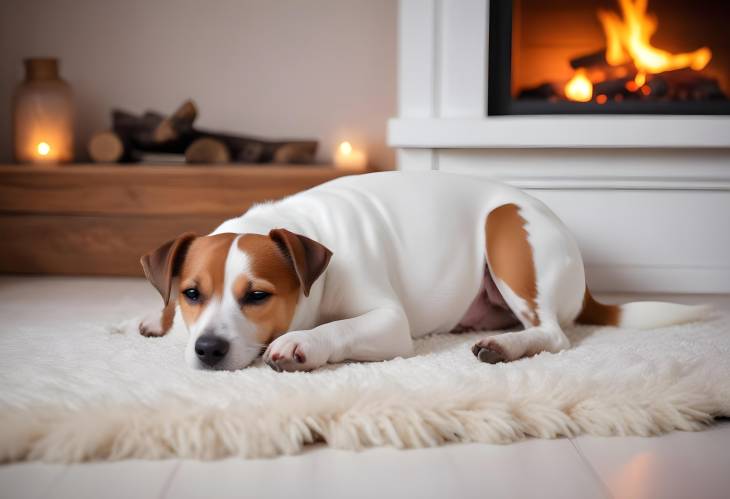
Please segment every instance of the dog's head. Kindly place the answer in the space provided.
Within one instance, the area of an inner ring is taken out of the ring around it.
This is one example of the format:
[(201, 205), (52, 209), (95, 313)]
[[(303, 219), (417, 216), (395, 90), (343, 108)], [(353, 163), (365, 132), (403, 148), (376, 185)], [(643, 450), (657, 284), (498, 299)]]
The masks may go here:
[(166, 306), (173, 300), (177, 301), (190, 335), (184, 358), (192, 368), (236, 370), (249, 365), (259, 354), (264, 346), (280, 335), (288, 331), (302, 294), (306, 298), (313, 284), (326, 268), (332, 254), (325, 246), (311, 239), (284, 229), (274, 229), (267, 235), (225, 233), (201, 237), (188, 233), (166, 243), (154, 251), (144, 256), (141, 261), (147, 278), (161, 294)]

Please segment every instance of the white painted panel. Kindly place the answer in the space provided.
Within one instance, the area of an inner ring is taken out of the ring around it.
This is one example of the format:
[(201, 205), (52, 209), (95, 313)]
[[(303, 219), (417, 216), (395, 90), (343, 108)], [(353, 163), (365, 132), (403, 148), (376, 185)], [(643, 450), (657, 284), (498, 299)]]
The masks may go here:
[(438, 169), (437, 156), (433, 150), (427, 149), (398, 149), (396, 157), (398, 169), (404, 171), (425, 171)]
[(568, 190), (528, 190), (531, 194), (545, 202), (562, 219), (575, 235), (584, 253), (584, 259), (588, 265), (634, 265), (730, 268), (730, 191), (670, 191)]
[(661, 293), (726, 294), (730, 292), (730, 268), (702, 267), (692, 266), (688, 267), (676, 266), (651, 266), (647, 265), (625, 266), (610, 265), (605, 266), (587, 265), (586, 270), (586, 278), (588, 286), (592, 291), (600, 292)]
[(398, 51), (398, 84), (399, 116), (410, 118), (425, 118), (435, 116), (435, 104), (436, 26), (435, 13), (437, 0), (401, 0), (399, 4), (398, 39), (399, 46)]
[[(728, 180), (730, 165), (726, 151), (643, 151), (644, 155), (625, 151), (534, 151), (440, 151), (437, 159), (439, 170), (499, 178), (519, 187), (525, 187), (536, 186), (527, 190), (550, 206), (576, 236), (584, 256), (589, 284), (598, 291), (645, 292), (730, 292), (730, 187)], [(630, 187), (622, 189), (623, 181)]]
[(439, 21), (440, 25), (440, 117), (445, 118), (480, 118), (486, 115), (487, 44), (488, 22), (488, 0), (441, 0)]
[(439, 149), (440, 169), (454, 172), (482, 174), (497, 178), (521, 188), (568, 189), (730, 189), (730, 150), (722, 149), (580, 149)]

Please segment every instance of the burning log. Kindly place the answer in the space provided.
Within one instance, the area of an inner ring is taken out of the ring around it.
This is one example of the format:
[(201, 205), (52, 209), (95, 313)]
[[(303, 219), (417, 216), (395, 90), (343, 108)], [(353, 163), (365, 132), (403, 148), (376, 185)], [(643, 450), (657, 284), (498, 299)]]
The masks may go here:
[(606, 59), (605, 49), (601, 49), (600, 51), (576, 57), (570, 60), (570, 64), (573, 69), (576, 70), (580, 68), (589, 68), (598, 67), (603, 68), (610, 67)]
[(608, 80), (616, 80), (624, 78), (634, 78), (638, 71), (632, 62), (625, 63), (617, 65), (612, 65), (607, 61), (605, 49), (592, 53), (572, 58), (569, 62), (571, 66), (576, 72), (585, 70), (589, 78), (593, 81), (600, 82)]
[(661, 75), (657, 75), (649, 79), (649, 80), (646, 84), (649, 88), (653, 97), (658, 98), (665, 96), (669, 90), (669, 86), (666, 79)]
[(626, 86), (626, 84), (633, 80), (631, 78), (617, 78), (615, 79), (607, 80), (594, 84), (594, 94), (598, 95), (602, 94), (607, 96), (608, 98), (612, 98), (619, 94), (623, 95), (628, 93)]
[(542, 99), (547, 100), (558, 96), (554, 86), (550, 83), (544, 83), (535, 87), (527, 88), (520, 91), (518, 95), (518, 99)]

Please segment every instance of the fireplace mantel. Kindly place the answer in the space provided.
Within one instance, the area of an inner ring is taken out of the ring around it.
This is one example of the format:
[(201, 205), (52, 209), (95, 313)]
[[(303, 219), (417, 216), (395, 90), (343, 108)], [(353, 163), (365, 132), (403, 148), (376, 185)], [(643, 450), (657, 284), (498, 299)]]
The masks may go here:
[(398, 167), (403, 170), (439, 170), (496, 178), (529, 191), (550, 206), (568, 225), (579, 241), (585, 259), (589, 286), (598, 291), (730, 293), (730, 116), (635, 116), (623, 115), (585, 116), (490, 116), (487, 111), (489, 0), (400, 0), (399, 27), (398, 116), (388, 122), (388, 143), (397, 149)]
[(394, 147), (457, 148), (692, 148), (730, 148), (730, 118), (719, 116), (587, 116), (583, 117), (565, 116), (486, 116), (482, 119), (470, 118), (401, 118), (389, 120), (389, 142)]

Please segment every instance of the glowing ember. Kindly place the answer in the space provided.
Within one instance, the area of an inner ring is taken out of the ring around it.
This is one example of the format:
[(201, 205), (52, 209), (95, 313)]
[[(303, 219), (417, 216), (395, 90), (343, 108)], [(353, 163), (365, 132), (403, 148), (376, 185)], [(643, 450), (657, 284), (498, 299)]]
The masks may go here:
[(568, 99), (579, 102), (587, 102), (592, 99), (593, 91), (593, 86), (584, 69), (578, 69), (572, 79), (565, 85), (564, 89), (565, 95)]
[[(607, 41), (606, 59), (609, 64), (613, 66), (621, 65), (631, 60), (642, 75), (646, 73), (652, 74), (689, 67), (697, 71), (702, 70), (709, 62), (712, 56), (710, 49), (706, 47), (687, 53), (673, 54), (667, 51), (651, 46), (650, 39), (658, 28), (658, 20), (654, 15), (647, 13), (648, 0), (619, 0), (624, 19), (619, 18), (617, 14), (611, 11), (599, 10), (598, 16), (603, 26)], [(639, 87), (644, 84), (636, 81)]]
[(646, 74), (641, 72), (638, 72), (634, 80), (635, 83), (637, 87), (642, 87), (646, 82)]

